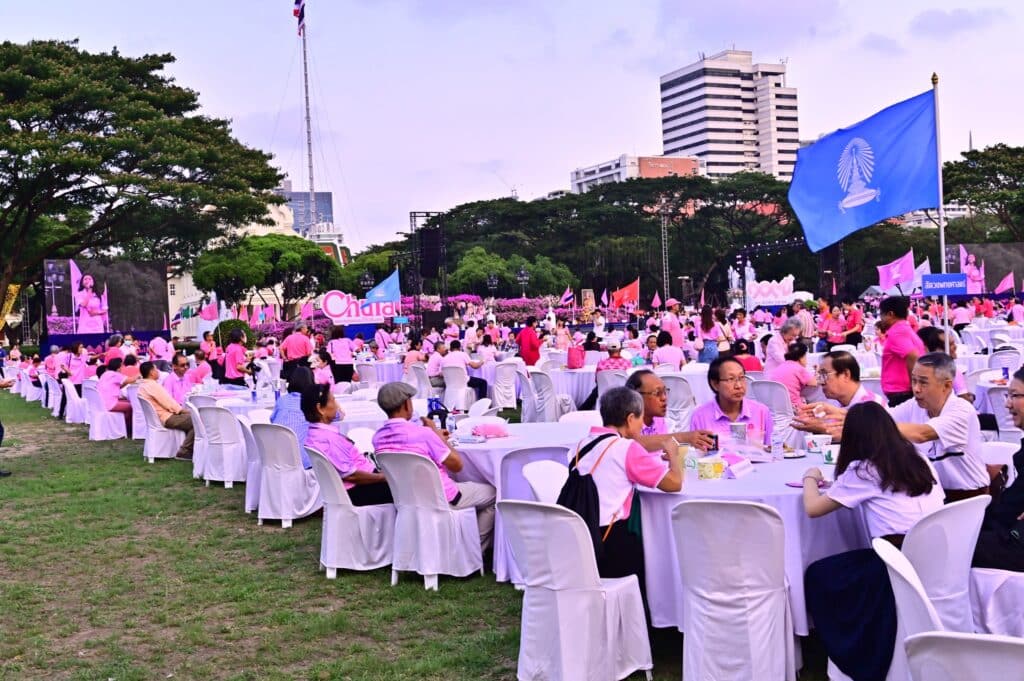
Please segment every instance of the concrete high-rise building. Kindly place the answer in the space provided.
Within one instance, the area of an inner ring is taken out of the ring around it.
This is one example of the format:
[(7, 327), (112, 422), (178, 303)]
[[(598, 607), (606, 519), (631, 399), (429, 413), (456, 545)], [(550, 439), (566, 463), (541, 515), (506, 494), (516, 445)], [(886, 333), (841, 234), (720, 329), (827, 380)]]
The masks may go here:
[[(294, 230), (300, 234), (305, 236), (310, 234), (312, 225), (309, 207), (309, 191), (292, 191), (291, 180), (284, 180), (278, 193), (286, 198), (294, 216)], [(315, 202), (314, 207), (316, 214), (315, 223), (334, 223), (333, 214), (333, 201), (332, 192), (322, 192), (318, 191), (314, 193)]]
[(702, 162), (692, 157), (637, 156), (621, 155), (620, 157), (593, 166), (578, 168), (572, 171), (570, 179), (573, 193), (583, 193), (598, 185), (635, 178), (655, 178), (671, 176), (704, 175)]
[(727, 50), (662, 76), (660, 82), (663, 152), (667, 156), (694, 156), (706, 164), (708, 177), (723, 177), (741, 171), (760, 171), (784, 180), (791, 180), (799, 142), (797, 91), (785, 84), (786, 64), (754, 64), (750, 51)]

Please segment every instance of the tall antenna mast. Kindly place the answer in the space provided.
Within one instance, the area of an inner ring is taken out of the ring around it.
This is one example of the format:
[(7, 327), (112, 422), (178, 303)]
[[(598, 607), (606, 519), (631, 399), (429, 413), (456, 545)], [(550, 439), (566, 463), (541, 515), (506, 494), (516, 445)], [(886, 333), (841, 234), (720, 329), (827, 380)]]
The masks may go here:
[(308, 167), (309, 187), (309, 227), (306, 231), (307, 236), (317, 222), (314, 182), (313, 157), (310, 104), (308, 74), (307, 43), (307, 34), (305, 26), (305, 14), (304, 10), (305, 0), (295, 0), (294, 14), (298, 20), (298, 31), (302, 38), (303, 77), (304, 91), (306, 133)]

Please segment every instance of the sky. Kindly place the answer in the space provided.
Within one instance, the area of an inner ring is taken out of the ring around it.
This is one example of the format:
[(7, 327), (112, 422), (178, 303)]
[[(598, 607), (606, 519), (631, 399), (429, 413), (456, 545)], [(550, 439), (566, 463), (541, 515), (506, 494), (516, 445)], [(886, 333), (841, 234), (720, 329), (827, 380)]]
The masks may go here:
[[(787, 84), (798, 89), (801, 140), (816, 138), (929, 88), (932, 71), (940, 75), (940, 139), (944, 160), (954, 160), (967, 148), (969, 132), (976, 148), (998, 143), (1024, 145), (1019, 113), (1024, 107), (1024, 90), (1016, 85), (1024, 59), (1024, 5), (1006, 0), (861, 0), (720, 0), (698, 3), (681, 0), (561, 0), (306, 0), (316, 190), (333, 190), (335, 219), (354, 253), (407, 231), (410, 211), (443, 211), (464, 202), (516, 195), (529, 200), (569, 186), (570, 171), (627, 154), (660, 155), (659, 76), (724, 49), (751, 50), (756, 62), (787, 61)], [(203, 114), (232, 120), (232, 130), (243, 143), (274, 154), (273, 163), (290, 175), (295, 190), (308, 189), (301, 91), (301, 48), (289, 0), (0, 0), (0, 36), (3, 40), (78, 39), (87, 51), (108, 51), (115, 46), (126, 56), (170, 52), (177, 60), (168, 71), (178, 82), (199, 92)]]

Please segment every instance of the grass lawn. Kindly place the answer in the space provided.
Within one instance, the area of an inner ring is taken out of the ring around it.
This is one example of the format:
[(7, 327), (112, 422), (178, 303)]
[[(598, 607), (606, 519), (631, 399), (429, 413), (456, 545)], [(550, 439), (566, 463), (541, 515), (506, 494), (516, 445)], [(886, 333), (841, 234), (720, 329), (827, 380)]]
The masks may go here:
[[(521, 595), (507, 584), (497, 584), (491, 576), (463, 579), (441, 578), (439, 593), (424, 592), (421, 579), (409, 574), (393, 589), (387, 568), (366, 573), (339, 572), (338, 580), (328, 581), (318, 570), (321, 519), (316, 515), (285, 530), (274, 524), (261, 527), (243, 512), (244, 487), (207, 487), (191, 478), (191, 464), (175, 461), (143, 462), (141, 441), (88, 442), (86, 427), (59, 423), (40, 407), (0, 391), (0, 415), (8, 432), (0, 452), (0, 466), (15, 474), (0, 480), (0, 679), (349, 679), (515, 679)], [(652, 634), (657, 679), (680, 679), (681, 636), (668, 630)]]

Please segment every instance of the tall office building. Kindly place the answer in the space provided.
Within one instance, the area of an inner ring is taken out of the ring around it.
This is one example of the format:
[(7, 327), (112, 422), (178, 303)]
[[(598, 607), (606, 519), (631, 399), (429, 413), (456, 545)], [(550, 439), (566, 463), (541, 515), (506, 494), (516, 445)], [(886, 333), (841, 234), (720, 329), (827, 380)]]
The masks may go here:
[(727, 50), (662, 76), (660, 80), (663, 150), (666, 156), (694, 156), (706, 164), (708, 177), (723, 177), (744, 170), (765, 172), (783, 180), (791, 180), (798, 144), (797, 89), (785, 86), (785, 64), (754, 64), (751, 51)]
[[(288, 204), (294, 215), (294, 230), (304, 236), (309, 236), (311, 232), (311, 216), (309, 208), (309, 192), (293, 191), (290, 180), (284, 180), (277, 192), (288, 200)], [(333, 214), (333, 201), (332, 192), (318, 192), (314, 193), (314, 207), (316, 215), (315, 223), (334, 223)]]

